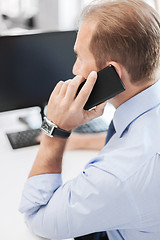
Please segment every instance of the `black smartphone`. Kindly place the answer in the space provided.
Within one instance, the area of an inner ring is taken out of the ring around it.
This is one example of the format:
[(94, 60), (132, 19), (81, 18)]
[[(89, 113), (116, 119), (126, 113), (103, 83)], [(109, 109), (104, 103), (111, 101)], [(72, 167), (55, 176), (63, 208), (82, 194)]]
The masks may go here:
[[(92, 91), (84, 107), (85, 110), (89, 110), (98, 105), (113, 97), (117, 95), (125, 90), (125, 87), (122, 81), (117, 73), (115, 69), (112, 65), (110, 65), (108, 66), (97, 73), (97, 79)], [(78, 89), (77, 94), (77, 96), (79, 92), (83, 86), (85, 84), (86, 80), (85, 81), (81, 83)]]

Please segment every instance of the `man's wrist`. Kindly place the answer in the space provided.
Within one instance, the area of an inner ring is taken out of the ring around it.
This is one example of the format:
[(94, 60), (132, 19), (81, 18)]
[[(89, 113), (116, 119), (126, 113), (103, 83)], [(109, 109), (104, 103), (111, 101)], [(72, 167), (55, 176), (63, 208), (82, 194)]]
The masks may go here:
[(63, 154), (67, 140), (67, 139), (55, 137), (54, 138), (50, 138), (50, 137), (43, 133), (42, 136), (41, 144), (37, 156), (30, 173), (29, 176), (30, 177), (37, 175), (43, 174), (56, 173), (61, 173), (62, 169), (62, 160)]
[(58, 126), (51, 121), (49, 120), (45, 117), (44, 118), (44, 119), (42, 123), (41, 129), (44, 133), (50, 137), (54, 137), (67, 138), (70, 136), (71, 132), (72, 131), (67, 131), (58, 127)]

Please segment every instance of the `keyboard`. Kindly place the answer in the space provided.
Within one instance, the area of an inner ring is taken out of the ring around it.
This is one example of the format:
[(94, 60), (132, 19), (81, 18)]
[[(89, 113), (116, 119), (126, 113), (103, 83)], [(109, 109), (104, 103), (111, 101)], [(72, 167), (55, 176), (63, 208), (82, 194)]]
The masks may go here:
[[(7, 133), (7, 136), (13, 149), (17, 149), (32, 146), (37, 145), (40, 143), (36, 141), (36, 137), (40, 134), (41, 130), (39, 128), (37, 129), (31, 129), (23, 131), (10, 133)], [(74, 129), (73, 132), (80, 133), (84, 133), (82, 134), (89, 133), (96, 133), (103, 132), (107, 131), (108, 127), (108, 126), (104, 120), (100, 117), (95, 119), (94, 119), (89, 122), (82, 125)]]
[(18, 132), (8, 133), (7, 132), (7, 136), (13, 149), (17, 149), (25, 147), (34, 146), (32, 145), (37, 145), (40, 143), (36, 141), (36, 137), (40, 134), (41, 130), (39, 129), (30, 129), (28, 130)]
[(95, 119), (94, 119), (89, 122), (82, 125), (74, 129), (73, 132), (80, 133), (95, 133), (106, 132), (108, 128), (108, 124), (100, 117)]

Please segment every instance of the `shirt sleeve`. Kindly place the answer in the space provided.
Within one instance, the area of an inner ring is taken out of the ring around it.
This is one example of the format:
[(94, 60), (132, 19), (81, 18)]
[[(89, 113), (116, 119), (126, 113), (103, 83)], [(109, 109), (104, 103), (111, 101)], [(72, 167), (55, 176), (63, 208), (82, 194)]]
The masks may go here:
[(32, 177), (28, 179), (25, 185), (20, 206), (20, 211), (25, 214), (26, 223), (31, 230), (36, 234), (46, 238), (54, 238), (58, 239), (71, 238), (84, 235), (90, 233), (100, 231), (105, 231), (128, 226), (131, 222), (135, 221), (134, 217), (134, 208), (131, 207), (126, 194), (126, 188), (117, 177), (97, 167), (93, 164), (89, 164), (79, 176), (63, 185), (62, 186), (61, 175), (59, 174), (44, 174)]
[(41, 175), (37, 175), (32, 177), (28, 179), (24, 186), (24, 190), (23, 191), (21, 200), (19, 210), (21, 213), (26, 213), (26, 215), (35, 214), (33, 213), (37, 212), (40, 207), (47, 204), (52, 196), (56, 190), (57, 189), (62, 185), (62, 181), (61, 174), (43, 174)]

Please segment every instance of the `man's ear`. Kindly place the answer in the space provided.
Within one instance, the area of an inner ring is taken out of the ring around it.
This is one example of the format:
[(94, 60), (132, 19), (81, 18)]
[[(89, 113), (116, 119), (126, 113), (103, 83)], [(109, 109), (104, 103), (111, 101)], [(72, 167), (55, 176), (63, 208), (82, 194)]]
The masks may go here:
[(114, 66), (114, 67), (120, 78), (122, 77), (122, 66), (118, 63), (113, 61), (109, 61), (109, 63), (108, 61), (106, 66), (110, 65)]

